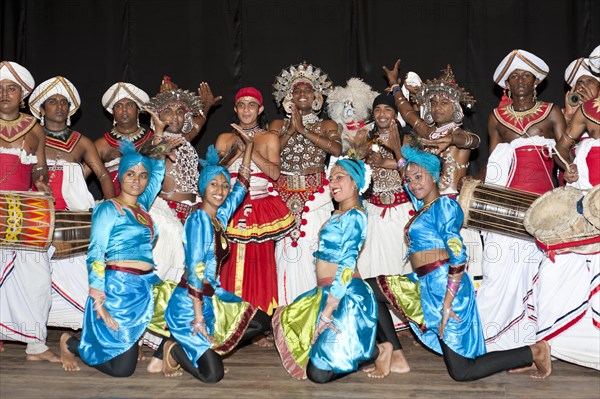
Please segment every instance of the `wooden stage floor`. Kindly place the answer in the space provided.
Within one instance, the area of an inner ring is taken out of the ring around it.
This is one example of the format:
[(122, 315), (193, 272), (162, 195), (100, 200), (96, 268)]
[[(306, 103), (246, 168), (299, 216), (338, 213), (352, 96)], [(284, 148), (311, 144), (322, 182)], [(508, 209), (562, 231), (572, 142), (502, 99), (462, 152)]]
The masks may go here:
[[(510, 375), (504, 372), (475, 382), (459, 383), (452, 380), (447, 374), (442, 358), (414, 344), (410, 333), (401, 333), (401, 341), (412, 369), (410, 373), (401, 375), (393, 374), (382, 380), (374, 380), (359, 372), (328, 384), (318, 385), (308, 381), (298, 381), (290, 377), (282, 366), (275, 348), (260, 348), (254, 345), (241, 349), (224, 361), (230, 371), (220, 383), (212, 385), (203, 384), (185, 373), (182, 377), (168, 379), (160, 375), (151, 374), (146, 371), (147, 360), (141, 362), (133, 376), (129, 378), (119, 379), (106, 376), (92, 368), (82, 365), (82, 371), (75, 373), (64, 372), (59, 364), (44, 362), (29, 362), (25, 360), (24, 345), (6, 342), (4, 352), (0, 353), (0, 399), (33, 398), (157, 398), (170, 399), (193, 398), (283, 398), (287, 399), (306, 398), (369, 398), (373, 399), (402, 398), (433, 398), (437, 399), (464, 398), (541, 398), (600, 399), (600, 372), (560, 361), (553, 361), (553, 374), (545, 380), (534, 380), (525, 375)], [(51, 329), (49, 335), (50, 347), (57, 350), (60, 331)], [(151, 352), (146, 348), (145, 352), (148, 356)]]

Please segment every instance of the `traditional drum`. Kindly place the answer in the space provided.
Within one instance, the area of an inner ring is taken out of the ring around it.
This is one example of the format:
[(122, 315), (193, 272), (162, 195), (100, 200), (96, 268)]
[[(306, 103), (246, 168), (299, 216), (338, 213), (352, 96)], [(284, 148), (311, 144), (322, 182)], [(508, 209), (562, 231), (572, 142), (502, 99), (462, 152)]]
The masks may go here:
[(53, 197), (46, 193), (40, 192), (28, 192), (0, 191), (0, 247), (5, 247), (44, 251), (48, 249), (52, 243), (56, 249), (52, 258), (58, 258), (78, 254), (86, 253), (89, 242), (91, 226), (91, 212), (54, 211)]
[(524, 225), (527, 231), (534, 236), (539, 247), (552, 258), (557, 254), (569, 252), (584, 254), (591, 254), (600, 252), (600, 230), (584, 217), (583, 204), (584, 199), (583, 192), (575, 187), (559, 187), (544, 194), (534, 202), (525, 214)]
[(87, 253), (90, 239), (91, 227), (91, 212), (81, 211), (55, 211), (54, 233), (52, 240), (52, 244), (56, 249), (52, 258), (59, 258), (66, 257), (71, 255)]
[(0, 191), (0, 245), (4, 247), (19, 248), (34, 250), (47, 250), (51, 242), (54, 225), (54, 214), (53, 197), (45, 193), (37, 192), (24, 192)]
[(484, 184), (479, 180), (467, 180), (463, 185), (458, 198), (459, 203), (465, 215), (463, 227), (493, 232), (505, 235), (533, 241), (533, 237), (527, 232), (523, 225), (523, 221), (525, 213), (529, 207), (540, 195), (519, 190), (495, 185)]
[(583, 216), (592, 224), (598, 229), (600, 229), (600, 185), (597, 185), (590, 189), (587, 194), (583, 200)]

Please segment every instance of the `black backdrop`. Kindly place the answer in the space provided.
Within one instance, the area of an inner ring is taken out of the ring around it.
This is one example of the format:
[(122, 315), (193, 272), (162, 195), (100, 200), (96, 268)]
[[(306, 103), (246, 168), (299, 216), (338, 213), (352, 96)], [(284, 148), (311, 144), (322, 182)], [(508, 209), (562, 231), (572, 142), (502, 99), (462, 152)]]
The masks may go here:
[(74, 127), (95, 140), (112, 125), (111, 116), (101, 107), (100, 98), (110, 85), (118, 81), (132, 82), (154, 96), (164, 75), (168, 75), (182, 88), (195, 89), (201, 81), (209, 82), (215, 94), (223, 95), (223, 101), (210, 115), (208, 123), (195, 144), (202, 155), (218, 133), (227, 130), (232, 117), (233, 95), (241, 86), (252, 85), (262, 90), (268, 119), (281, 117), (270, 95), (272, 81), (282, 68), (305, 60), (320, 67), (330, 75), (336, 85), (344, 85), (348, 77), (359, 76), (379, 91), (386, 85), (380, 66), (402, 59), (401, 72), (416, 71), (424, 79), (437, 77), (446, 64), (451, 64), (459, 84), (467, 88), (478, 100), (474, 113), (464, 123), (482, 136), (483, 144), (473, 155), (471, 172), (476, 172), (487, 157), (487, 117), (502, 93), (493, 83), (492, 74), (502, 58), (513, 48), (526, 49), (541, 57), (550, 67), (550, 75), (540, 87), (540, 98), (564, 105), (564, 69), (575, 58), (588, 55), (600, 41), (600, 2), (593, 0), (497, 0), (491, 1), (445, 0), (441, 1), (397, 0), (307, 0), (303, 1), (247, 0), (0, 0), (0, 59), (13, 60), (27, 67), (38, 83), (57, 75), (65, 76), (75, 84), (82, 98), (81, 108), (74, 118)]

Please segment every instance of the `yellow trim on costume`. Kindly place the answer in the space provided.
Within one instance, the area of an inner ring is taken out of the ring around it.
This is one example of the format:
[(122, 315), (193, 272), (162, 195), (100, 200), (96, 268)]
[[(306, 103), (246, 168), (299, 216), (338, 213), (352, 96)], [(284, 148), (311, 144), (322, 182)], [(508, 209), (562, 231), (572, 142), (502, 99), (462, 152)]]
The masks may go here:
[(460, 255), (460, 254), (462, 250), (462, 244), (461, 240), (455, 237), (453, 238), (452, 238), (447, 241), (447, 245), (451, 252), (456, 256)]
[(204, 278), (204, 274), (206, 266), (204, 262), (198, 262), (194, 269), (194, 272), (198, 278), (199, 279), (202, 281)]
[(249, 237), (262, 236), (267, 234), (271, 234), (288, 229), (291, 225), (295, 223), (295, 217), (290, 213), (284, 218), (278, 219), (272, 222), (259, 225), (246, 226), (245, 228), (238, 228), (234, 226), (232, 221), (227, 228), (227, 236), (243, 237), (241, 238)]
[(345, 267), (342, 271), (340, 277), (342, 284), (344, 285), (348, 284), (351, 280), (354, 273), (354, 272), (355, 271), (348, 267)]
[(94, 261), (93, 260), (91, 267), (93, 272), (100, 278), (104, 279), (105, 275), (105, 264), (103, 261), (98, 260)]
[(234, 292), (236, 296), (242, 297), (243, 282), (245, 258), (245, 250), (246, 245), (240, 242), (237, 246), (235, 268), (235, 290)]

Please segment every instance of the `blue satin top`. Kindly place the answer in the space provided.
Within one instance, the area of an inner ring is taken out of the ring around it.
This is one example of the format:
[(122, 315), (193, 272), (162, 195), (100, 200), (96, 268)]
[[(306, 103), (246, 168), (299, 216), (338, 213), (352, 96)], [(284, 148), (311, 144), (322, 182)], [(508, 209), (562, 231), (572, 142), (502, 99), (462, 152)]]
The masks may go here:
[(105, 201), (97, 205), (93, 210), (90, 241), (87, 258), (88, 278), (90, 287), (104, 291), (104, 273), (106, 262), (115, 262), (127, 260), (141, 261), (154, 265), (152, 254), (152, 249), (158, 235), (157, 229), (147, 211), (150, 206), (160, 191), (165, 172), (165, 162), (152, 159), (153, 171), (145, 190), (138, 198), (137, 204), (141, 209), (135, 210), (126, 205), (119, 203), (116, 199)]
[(353, 208), (343, 213), (334, 213), (325, 225), (321, 229), (319, 237), (319, 246), (318, 251), (314, 252), (314, 258), (339, 265), (330, 292), (337, 298), (341, 298), (345, 295), (346, 287), (349, 283), (356, 268), (356, 264), (358, 256), (366, 237), (366, 233), (367, 219), (365, 211), (361, 209)]
[[(186, 221), (184, 228), (183, 242), (185, 250), (185, 260), (187, 275), (187, 281), (190, 290), (195, 290), (201, 293), (203, 286), (203, 280), (207, 281), (215, 288), (220, 286), (220, 280), (217, 274), (217, 262), (215, 256), (214, 228), (212, 224), (210, 216), (201, 209), (199, 209), (190, 216)], [(219, 208), (216, 216), (220, 224), (222, 229), (226, 228), (231, 217), (243, 200), (248, 189), (240, 183), (236, 182), (227, 198)], [(221, 243), (216, 243), (216, 245), (221, 245)]]
[(407, 239), (408, 237), (409, 254), (426, 250), (437, 249), (446, 249), (450, 257), (450, 265), (458, 265), (463, 264), (467, 261), (466, 248), (459, 233), (463, 223), (464, 215), (462, 210), (456, 201), (446, 196), (442, 196), (429, 205), (424, 207), (423, 201), (417, 200), (407, 188), (408, 192), (418, 213), (409, 221)]

